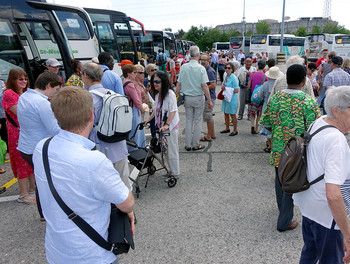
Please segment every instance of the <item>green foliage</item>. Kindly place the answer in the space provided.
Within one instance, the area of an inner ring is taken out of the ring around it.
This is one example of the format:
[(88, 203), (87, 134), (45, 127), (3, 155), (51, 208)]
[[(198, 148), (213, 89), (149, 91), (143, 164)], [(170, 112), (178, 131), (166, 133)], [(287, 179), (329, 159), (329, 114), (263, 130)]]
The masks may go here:
[(253, 33), (252, 29), (249, 29), (245, 34), (245, 36), (252, 36), (253, 34)]
[(350, 34), (350, 30), (344, 28), (346, 27), (343, 26), (338, 26), (338, 34)]
[(165, 31), (172, 32), (172, 29), (170, 28), (166, 28), (162, 30)]
[(300, 27), (299, 27), (295, 33), (295, 35), (301, 37), (305, 37), (307, 34), (306, 27), (302, 26)]
[(185, 31), (183, 29), (179, 29), (177, 33), (176, 32), (176, 36), (180, 39), (182, 39), (183, 35), (184, 37)]
[(266, 21), (258, 21), (260, 22), (256, 23), (256, 33), (259, 34), (270, 34), (271, 32), (271, 31), (270, 27)]
[(323, 33), (336, 34), (338, 33), (338, 26), (336, 24), (332, 23), (328, 23), (324, 26), (323, 31)]
[(316, 25), (315, 24), (312, 28), (311, 34), (317, 34), (322, 33), (322, 31), (320, 27)]

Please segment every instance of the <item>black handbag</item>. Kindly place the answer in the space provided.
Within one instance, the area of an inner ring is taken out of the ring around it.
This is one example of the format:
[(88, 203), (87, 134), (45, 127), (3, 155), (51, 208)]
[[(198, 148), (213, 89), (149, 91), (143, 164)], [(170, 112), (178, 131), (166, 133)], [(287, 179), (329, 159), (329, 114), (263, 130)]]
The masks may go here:
[(245, 96), (245, 103), (249, 104), (250, 102), (251, 104), (251, 99), (252, 93), (251, 89), (247, 89)]
[(63, 211), (67, 214), (68, 218), (72, 220), (85, 234), (97, 244), (101, 247), (107, 250), (112, 252), (116, 255), (124, 253), (128, 253), (130, 247), (134, 250), (134, 246), (133, 235), (131, 229), (131, 225), (127, 214), (119, 210), (115, 205), (111, 204), (111, 210), (110, 223), (108, 231), (108, 242), (93, 228), (83, 219), (69, 208), (64, 202), (59, 195), (56, 190), (53, 184), (51, 175), (50, 170), (48, 156), (48, 147), (50, 142), (52, 138), (50, 138), (45, 141), (43, 148), (42, 155), (44, 167), (47, 176), (48, 184), (54, 198)]

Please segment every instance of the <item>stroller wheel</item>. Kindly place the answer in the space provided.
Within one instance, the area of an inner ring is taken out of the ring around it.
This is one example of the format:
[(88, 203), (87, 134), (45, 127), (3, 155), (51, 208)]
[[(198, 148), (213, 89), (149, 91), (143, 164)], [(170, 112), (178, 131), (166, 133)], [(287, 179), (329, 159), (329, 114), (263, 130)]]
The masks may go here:
[(156, 168), (153, 164), (147, 168), (147, 171), (149, 175), (152, 175), (156, 172)]
[(175, 186), (177, 183), (177, 179), (175, 177), (171, 177), (168, 182), (168, 186), (171, 188)]

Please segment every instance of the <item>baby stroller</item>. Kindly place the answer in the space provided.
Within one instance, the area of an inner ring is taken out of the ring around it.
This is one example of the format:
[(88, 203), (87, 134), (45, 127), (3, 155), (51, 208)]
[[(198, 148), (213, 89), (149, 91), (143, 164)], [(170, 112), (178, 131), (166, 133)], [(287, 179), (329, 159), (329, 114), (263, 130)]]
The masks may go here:
[[(139, 173), (135, 179), (129, 177), (131, 181), (135, 184), (135, 189), (137, 198), (139, 198), (140, 189), (139, 184), (139, 177), (143, 176), (147, 176), (145, 187), (146, 189), (148, 183), (149, 177), (159, 170), (165, 169), (167, 174), (170, 175), (167, 182), (168, 186), (172, 188), (177, 184), (177, 180), (172, 174), (165, 164), (164, 159), (167, 149), (166, 137), (165, 137), (167, 133), (157, 131), (158, 139), (152, 137), (151, 146), (142, 147), (138, 146), (134, 141), (135, 135), (138, 129), (142, 130), (144, 126), (144, 122), (137, 125), (137, 126), (133, 135), (127, 142), (130, 147), (137, 148), (137, 150), (130, 152), (128, 158), (130, 163), (138, 169)], [(161, 166), (161, 167), (157, 169), (153, 162), (154, 162), (155, 158)], [(155, 154), (160, 152), (160, 157)], [(147, 170), (147, 172), (143, 173), (144, 170)]]

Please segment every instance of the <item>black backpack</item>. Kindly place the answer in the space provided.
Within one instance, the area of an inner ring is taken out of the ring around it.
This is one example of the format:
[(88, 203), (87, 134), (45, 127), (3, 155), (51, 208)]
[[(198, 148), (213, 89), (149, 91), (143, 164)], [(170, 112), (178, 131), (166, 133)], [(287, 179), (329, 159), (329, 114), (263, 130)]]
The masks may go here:
[(166, 62), (165, 58), (164, 53), (160, 54), (158, 56), (158, 65), (160, 66), (165, 64)]
[(282, 186), (283, 191), (286, 193), (291, 194), (303, 191), (309, 189), (311, 185), (316, 183), (320, 181), (324, 178), (324, 174), (323, 174), (311, 182), (307, 181), (307, 158), (306, 154), (307, 146), (312, 138), (314, 136), (318, 133), (324, 129), (332, 127), (335, 128), (334, 126), (330, 125), (326, 125), (317, 129), (314, 133), (310, 134), (311, 129), (313, 125), (311, 125), (310, 129), (299, 136), (293, 136), (288, 142), (284, 150), (280, 159), (278, 170), (278, 176)]

